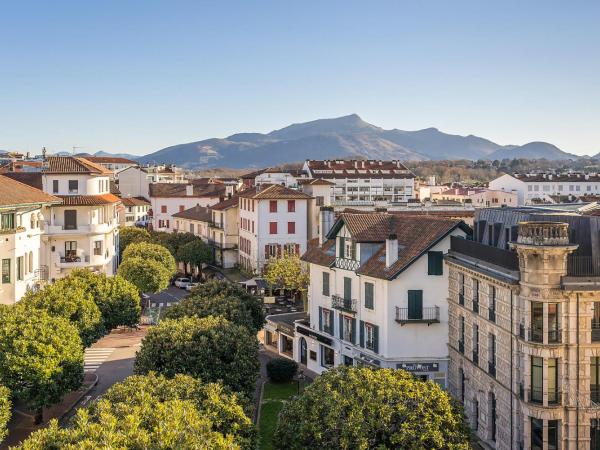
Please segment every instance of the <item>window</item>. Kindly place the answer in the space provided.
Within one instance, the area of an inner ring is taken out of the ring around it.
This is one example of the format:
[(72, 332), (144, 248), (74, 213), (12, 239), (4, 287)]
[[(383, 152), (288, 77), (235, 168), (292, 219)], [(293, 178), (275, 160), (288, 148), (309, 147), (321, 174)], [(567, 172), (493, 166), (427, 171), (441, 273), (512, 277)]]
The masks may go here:
[(77, 211), (75, 210), (65, 210), (64, 213), (64, 229), (67, 230), (73, 230), (77, 229)]
[(271, 200), (269, 203), (269, 211), (272, 213), (276, 213), (277, 211), (277, 201), (275, 200)]
[(15, 227), (15, 214), (13, 213), (5, 213), (0, 215), (0, 228), (3, 230), (7, 230), (14, 229)]
[(473, 312), (479, 313), (479, 280), (475, 279), (473, 279), (472, 293), (473, 297), (472, 306)]
[(52, 188), (52, 192), (55, 194), (59, 192), (59, 180), (53, 180), (52, 183), (53, 187)]
[(65, 259), (69, 259), (74, 258), (77, 256), (77, 242), (75, 241), (66, 241), (65, 244)]
[(269, 225), (269, 230), (270, 234), (277, 234), (277, 222), (270, 222)]
[(497, 411), (496, 398), (494, 393), (490, 393), (490, 414), (491, 422), (490, 439), (495, 442), (496, 441), (497, 421)]
[(333, 312), (325, 308), (320, 308), (321, 310), (320, 319), (321, 317), (320, 329), (325, 332), (329, 334), (333, 335)]
[(195, 224), (191, 223), (189, 225), (189, 232), (193, 234), (194, 234), (194, 225)]
[(558, 383), (558, 362), (557, 358), (549, 358), (548, 361), (547, 391), (548, 399), (548, 403), (552, 404), (556, 404), (559, 400)]
[(167, 206), (165, 205), (161, 205), (161, 213), (167, 213)]
[(464, 306), (464, 275), (463, 273), (459, 273), (458, 278), (459, 300), (459, 304)]
[(68, 190), (69, 194), (77, 194), (78, 192), (78, 180), (69, 180), (68, 183)]
[(543, 445), (543, 419), (539, 419), (531, 417), (531, 450), (544, 450)]
[(477, 399), (473, 399), (473, 410), (474, 430), (478, 432), (479, 426), (479, 403)]
[(333, 367), (334, 363), (334, 350), (331, 348), (322, 345), (320, 346), (321, 352), (321, 365), (324, 367)]
[(364, 326), (366, 342), (364, 347), (377, 353), (378, 351), (378, 327), (369, 323), (365, 323)]
[(324, 204), (324, 197), (322, 196), (316, 196), (316, 206), (323, 206)]
[(93, 254), (97, 256), (98, 256), (102, 255), (102, 241), (100, 240), (96, 241), (94, 241), (94, 245)]
[(548, 441), (547, 439), (548, 447), (547, 445), (548, 450), (558, 450), (558, 420), (548, 420), (547, 425)]
[(351, 317), (340, 315), (340, 330), (342, 331), (341, 336), (342, 339), (348, 342), (354, 342), (354, 337), (356, 324), (356, 320)]
[(548, 336), (548, 342), (560, 342), (559, 317), (559, 303), (547, 303), (547, 316), (548, 330), (547, 328)]
[(295, 200), (288, 200), (287, 204), (288, 212), (295, 212)]
[(489, 334), (488, 339), (488, 373), (495, 377), (496, 373), (496, 336), (493, 334)]
[(344, 277), (343, 281), (344, 281), (343, 285), (344, 293), (344, 299), (349, 300), (352, 298), (352, 282), (351, 278), (347, 277)]
[(33, 253), (31, 250), (29, 253), (29, 271), (31, 274), (34, 270), (34, 260)]
[(464, 316), (460, 316), (459, 327), (459, 351), (464, 354), (464, 347), (465, 327), (465, 320)]
[(330, 294), (330, 274), (327, 272), (323, 272), (322, 275), (322, 285), (323, 283), (322, 290), (322, 295), (325, 296), (329, 296)]
[(345, 242), (346, 238), (341, 236), (338, 239), (338, 257), (341, 258), (345, 258)]
[(460, 388), (460, 394), (461, 402), (464, 403), (465, 397), (465, 379), (464, 370), (461, 368), (459, 368)]
[(477, 365), (479, 360), (478, 358), (479, 354), (479, 327), (476, 323), (473, 326), (473, 332), (472, 353), (473, 351), (472, 356), (473, 363)]
[(288, 222), (287, 226), (288, 230), (288, 234), (295, 234), (295, 222)]
[(428, 251), (428, 275), (443, 275), (443, 252), (439, 251)]
[(591, 357), (590, 372), (590, 386), (591, 400), (596, 403), (600, 403), (600, 357)]
[(365, 308), (373, 310), (374, 308), (374, 287), (373, 283), (367, 282), (366, 281), (364, 285), (365, 291)]
[(495, 322), (496, 302), (496, 290), (495, 286), (490, 285), (489, 287), (488, 310), (488, 319), (493, 322)]
[(423, 290), (408, 290), (408, 320), (421, 320), (423, 317)]
[(24, 261), (23, 256), (19, 256), (16, 260), (16, 267), (17, 273), (16, 277), (17, 281), (22, 281), (24, 278)]
[(9, 259), (2, 259), (2, 284), (6, 284), (11, 283), (11, 260)]
[(531, 327), (529, 339), (533, 342), (543, 342), (543, 303), (539, 302), (531, 302)]

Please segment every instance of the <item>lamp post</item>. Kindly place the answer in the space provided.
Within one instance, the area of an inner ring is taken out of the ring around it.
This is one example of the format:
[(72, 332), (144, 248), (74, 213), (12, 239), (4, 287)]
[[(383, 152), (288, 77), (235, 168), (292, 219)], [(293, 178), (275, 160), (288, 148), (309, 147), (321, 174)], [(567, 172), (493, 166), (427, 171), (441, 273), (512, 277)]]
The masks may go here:
[(301, 384), (304, 380), (305, 379), (305, 375), (303, 374), (303, 370), (300, 370), (300, 371), (297, 377), (298, 395), (300, 395), (301, 391)]

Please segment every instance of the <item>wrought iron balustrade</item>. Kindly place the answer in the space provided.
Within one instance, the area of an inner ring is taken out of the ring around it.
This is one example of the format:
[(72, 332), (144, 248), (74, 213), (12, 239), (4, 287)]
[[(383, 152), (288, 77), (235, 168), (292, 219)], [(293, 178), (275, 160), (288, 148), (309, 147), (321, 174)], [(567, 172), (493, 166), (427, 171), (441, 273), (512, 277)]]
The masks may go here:
[(433, 323), (440, 323), (440, 311), (438, 306), (434, 306), (432, 307), (426, 307), (419, 310), (412, 310), (409, 308), (404, 308), (396, 307), (396, 321), (401, 324), (412, 323), (426, 323), (429, 325)]
[(332, 295), (331, 300), (331, 306), (332, 308), (353, 313), (357, 311), (357, 299), (347, 299), (342, 297), (338, 295)]
[(338, 268), (346, 270), (354, 271), (358, 269), (360, 267), (360, 263), (358, 261), (350, 259), (337, 257), (335, 260), (335, 267)]

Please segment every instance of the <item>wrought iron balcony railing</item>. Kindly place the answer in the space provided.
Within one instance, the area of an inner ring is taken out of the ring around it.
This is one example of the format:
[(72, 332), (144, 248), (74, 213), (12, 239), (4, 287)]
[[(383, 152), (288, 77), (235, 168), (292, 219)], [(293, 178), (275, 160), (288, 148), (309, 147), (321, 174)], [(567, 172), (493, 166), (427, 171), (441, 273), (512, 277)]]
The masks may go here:
[(426, 307), (419, 310), (413, 310), (409, 308), (404, 308), (396, 307), (396, 321), (402, 325), (409, 323), (427, 323), (429, 325), (433, 323), (440, 323), (440, 310), (438, 306), (434, 306), (432, 307)]
[(335, 267), (338, 268), (346, 270), (354, 271), (358, 269), (360, 267), (360, 263), (358, 261), (350, 259), (342, 258), (337, 257), (335, 260)]
[(357, 299), (347, 299), (342, 297), (338, 295), (331, 295), (331, 307), (335, 309), (355, 313), (357, 310)]

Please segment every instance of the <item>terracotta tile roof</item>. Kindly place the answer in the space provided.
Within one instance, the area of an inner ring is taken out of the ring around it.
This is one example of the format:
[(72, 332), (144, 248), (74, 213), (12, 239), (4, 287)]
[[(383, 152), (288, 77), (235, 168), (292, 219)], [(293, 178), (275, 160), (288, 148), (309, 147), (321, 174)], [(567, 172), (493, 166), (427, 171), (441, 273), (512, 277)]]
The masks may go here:
[(189, 209), (173, 214), (173, 217), (206, 222), (212, 222), (212, 214), (210, 208), (197, 205)]
[(61, 206), (97, 206), (118, 203), (122, 200), (120, 198), (112, 194), (103, 194), (101, 195), (76, 195), (58, 196), (62, 201)]
[(270, 184), (264, 184), (259, 187), (248, 189), (239, 193), (240, 197), (256, 199), (309, 199), (313, 197), (303, 192), (291, 189), (281, 185)]
[(42, 170), (45, 173), (57, 174), (82, 173), (100, 175), (107, 175), (113, 173), (99, 164), (93, 162), (81, 157), (65, 156), (49, 156)]
[(403, 164), (399, 161), (359, 160), (308, 160), (306, 163), (313, 177), (317, 177), (326, 179), (347, 178), (415, 178), (415, 175)]
[(41, 172), (9, 172), (2, 175), (7, 177), (30, 186), (37, 189), (42, 190), (43, 188), (42, 180), (42, 176)]
[[(470, 230), (461, 220), (453, 219), (379, 213), (364, 214), (342, 213), (327, 236), (328, 240), (322, 246), (318, 246), (318, 240), (310, 241), (308, 251), (301, 257), (305, 261), (320, 265), (329, 266), (335, 262), (335, 237), (340, 228), (345, 224), (355, 242), (368, 243), (377, 244), (374, 254), (357, 269), (356, 273), (384, 279), (393, 279), (420, 256), (456, 228), (461, 226), (466, 232)], [(388, 268), (385, 267), (385, 240), (390, 236), (397, 235), (399, 252), (397, 261)]]
[(235, 195), (230, 198), (222, 201), (210, 207), (213, 210), (219, 210), (219, 211), (228, 209), (232, 207), (237, 207), (239, 203), (239, 196)]
[(60, 203), (60, 199), (54, 196), (48, 194), (39, 189), (15, 180), (10, 177), (0, 175), (0, 206), (8, 206), (26, 204)]
[(93, 156), (87, 156), (87, 155), (83, 157), (89, 161), (94, 163), (101, 164), (105, 163), (128, 164), (132, 164), (136, 166), (137, 162), (126, 158), (118, 157)]
[[(224, 197), (226, 188), (224, 184), (197, 184), (199, 185), (183, 183), (151, 183), (149, 187), (149, 193), (151, 197)], [(187, 186), (193, 186), (193, 195), (189, 196), (187, 194)]]
[(151, 205), (149, 201), (143, 197), (122, 197), (121, 200), (124, 206), (146, 206)]

